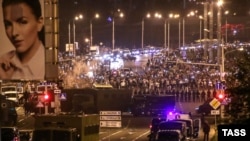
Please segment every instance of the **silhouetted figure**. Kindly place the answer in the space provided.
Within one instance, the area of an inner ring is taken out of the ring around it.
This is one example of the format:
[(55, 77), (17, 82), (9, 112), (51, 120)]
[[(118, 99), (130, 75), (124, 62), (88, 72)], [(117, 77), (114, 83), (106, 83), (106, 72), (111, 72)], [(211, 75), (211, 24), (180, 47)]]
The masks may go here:
[(26, 103), (28, 100), (30, 95), (28, 91), (25, 91), (23, 95), (24, 99), (24, 103)]
[(203, 123), (203, 127), (204, 137), (204, 141), (209, 141), (209, 138), (210, 126), (208, 122), (208, 121), (205, 120)]
[(28, 115), (31, 111), (31, 103), (26, 101), (23, 106), (24, 107), (25, 115)]

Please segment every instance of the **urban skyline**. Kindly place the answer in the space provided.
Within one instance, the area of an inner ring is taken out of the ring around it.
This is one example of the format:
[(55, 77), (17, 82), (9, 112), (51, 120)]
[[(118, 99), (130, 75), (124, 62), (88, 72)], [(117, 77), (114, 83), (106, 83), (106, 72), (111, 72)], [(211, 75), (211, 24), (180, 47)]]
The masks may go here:
[[(112, 0), (82, 0), (68, 1), (64, 3), (65, 0), (59, 0), (60, 34), (60, 49), (62, 49), (68, 40), (68, 25), (69, 23), (73, 24), (74, 15), (82, 14), (84, 18), (80, 21), (75, 21), (76, 28), (75, 37), (80, 46), (86, 46), (84, 42), (84, 38), (90, 38), (90, 19), (92, 22), (93, 44), (98, 44), (101, 42), (105, 45), (111, 47), (112, 37), (112, 22), (108, 21), (108, 17), (112, 17), (115, 10), (120, 9), (125, 15), (123, 19), (118, 19), (116, 16), (115, 31), (115, 40), (116, 46), (133, 48), (141, 46), (141, 30), (142, 19), (145, 18), (145, 46), (148, 45), (163, 46), (164, 37), (163, 36), (164, 20), (146, 19), (145, 16), (148, 12), (152, 14), (156, 12), (162, 13), (163, 17), (167, 17), (167, 13), (177, 13), (181, 15), (185, 15), (192, 10), (198, 10), (197, 15), (203, 15), (203, 5), (201, 4), (202, 0), (162, 0)], [(223, 11), (228, 10), (230, 11), (227, 17), (229, 22), (237, 24), (243, 22), (242, 24), (246, 24), (249, 13), (249, 1), (245, 0), (238, 1), (236, 0), (224, 0)], [(199, 29), (196, 27), (199, 26), (199, 18), (192, 18), (186, 20), (186, 34), (189, 33), (187, 36), (187, 44), (199, 38)], [(171, 43), (177, 43), (176, 35), (178, 31), (178, 20), (172, 20), (170, 32), (174, 34), (171, 39)], [(95, 13), (100, 13), (100, 19), (93, 19)], [(221, 18), (225, 20), (225, 17)], [(65, 10), (66, 8), (70, 10)]]

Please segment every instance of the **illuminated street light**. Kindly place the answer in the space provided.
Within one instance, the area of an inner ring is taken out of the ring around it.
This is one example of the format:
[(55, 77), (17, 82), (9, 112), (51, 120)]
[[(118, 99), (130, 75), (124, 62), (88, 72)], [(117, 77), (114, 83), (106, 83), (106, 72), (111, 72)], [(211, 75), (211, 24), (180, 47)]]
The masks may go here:
[[(181, 46), (185, 47), (185, 18), (184, 16), (182, 21), (183, 23), (183, 45)], [(189, 17), (192, 17), (196, 15), (198, 11), (196, 10), (195, 11), (191, 11), (185, 16)]]
[(222, 65), (221, 76), (224, 72), (224, 48), (225, 47), (221, 46), (221, 10), (223, 3), (223, 1), (222, 0), (218, 0), (217, 5), (218, 9), (217, 16), (217, 32), (218, 52), (217, 57), (218, 55), (218, 63)]
[[(73, 26), (73, 57), (77, 56), (76, 55), (76, 51), (75, 38), (75, 21), (77, 21), (83, 19), (83, 15), (82, 14), (78, 14), (80, 15), (75, 16), (73, 20), (73, 24), (72, 22)], [(71, 43), (71, 25), (69, 20), (68, 29), (68, 41), (70, 45)]]
[[(141, 40), (141, 48), (144, 48), (144, 18), (142, 18), (142, 30), (141, 37), (142, 35)], [(152, 16), (148, 13), (146, 16), (146, 18), (150, 18)]]
[(200, 23), (200, 36), (199, 34), (200, 38), (199, 36), (200, 40), (200, 45), (202, 48), (202, 40), (201, 42), (202, 38), (202, 24), (203, 16), (200, 15), (199, 17)]
[(155, 19), (156, 18), (161, 19), (162, 17), (162, 15), (157, 12), (154, 14)]
[[(112, 20), (112, 50), (114, 50), (115, 46), (115, 15), (113, 15)], [(124, 16), (124, 15), (120, 10), (119, 8), (117, 11), (119, 15), (118, 16), (118, 17), (123, 18)]]
[[(92, 24), (92, 18), (90, 21), (90, 46), (92, 46), (93, 42), (93, 37)], [(97, 13), (98, 14), (95, 14), (94, 18), (97, 19), (101, 16)]]
[(225, 43), (227, 43), (228, 39), (228, 27), (227, 29), (228, 25), (227, 16), (229, 13), (229, 11), (227, 9), (224, 13), (226, 17), (225, 24)]
[[(168, 55), (169, 57), (170, 45), (170, 21), (169, 23), (170, 19), (176, 19), (180, 17), (180, 16), (181, 15), (177, 14), (170, 13), (168, 17), (168, 27), (167, 25), (168, 33)], [(165, 33), (164, 36), (165, 34), (164, 40), (165, 38), (164, 42), (164, 46), (166, 50), (166, 18), (165, 20), (165, 26), (164, 24), (165, 29)], [(180, 35), (180, 27), (179, 28), (179, 37)], [(180, 25), (180, 21), (179, 24)]]
[(89, 38), (85, 38), (84, 40), (86, 44), (87, 42), (88, 46), (90, 43), (90, 39)]

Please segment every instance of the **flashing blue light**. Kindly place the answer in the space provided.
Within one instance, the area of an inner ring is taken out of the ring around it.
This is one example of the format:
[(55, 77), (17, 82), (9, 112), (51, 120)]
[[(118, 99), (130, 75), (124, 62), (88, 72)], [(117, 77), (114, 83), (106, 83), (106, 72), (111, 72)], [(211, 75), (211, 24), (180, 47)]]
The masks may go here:
[(171, 112), (169, 112), (169, 115), (173, 115), (173, 113)]
[(111, 19), (113, 18), (109, 17), (106, 19), (110, 22), (113, 20)]

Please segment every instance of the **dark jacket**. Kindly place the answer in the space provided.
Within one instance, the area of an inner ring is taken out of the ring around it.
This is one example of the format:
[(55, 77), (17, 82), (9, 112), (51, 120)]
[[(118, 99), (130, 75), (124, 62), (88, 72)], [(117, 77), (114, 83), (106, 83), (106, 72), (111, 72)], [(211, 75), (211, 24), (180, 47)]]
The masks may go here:
[(205, 121), (203, 124), (203, 132), (205, 133), (209, 133), (210, 131), (210, 127), (209, 123)]

